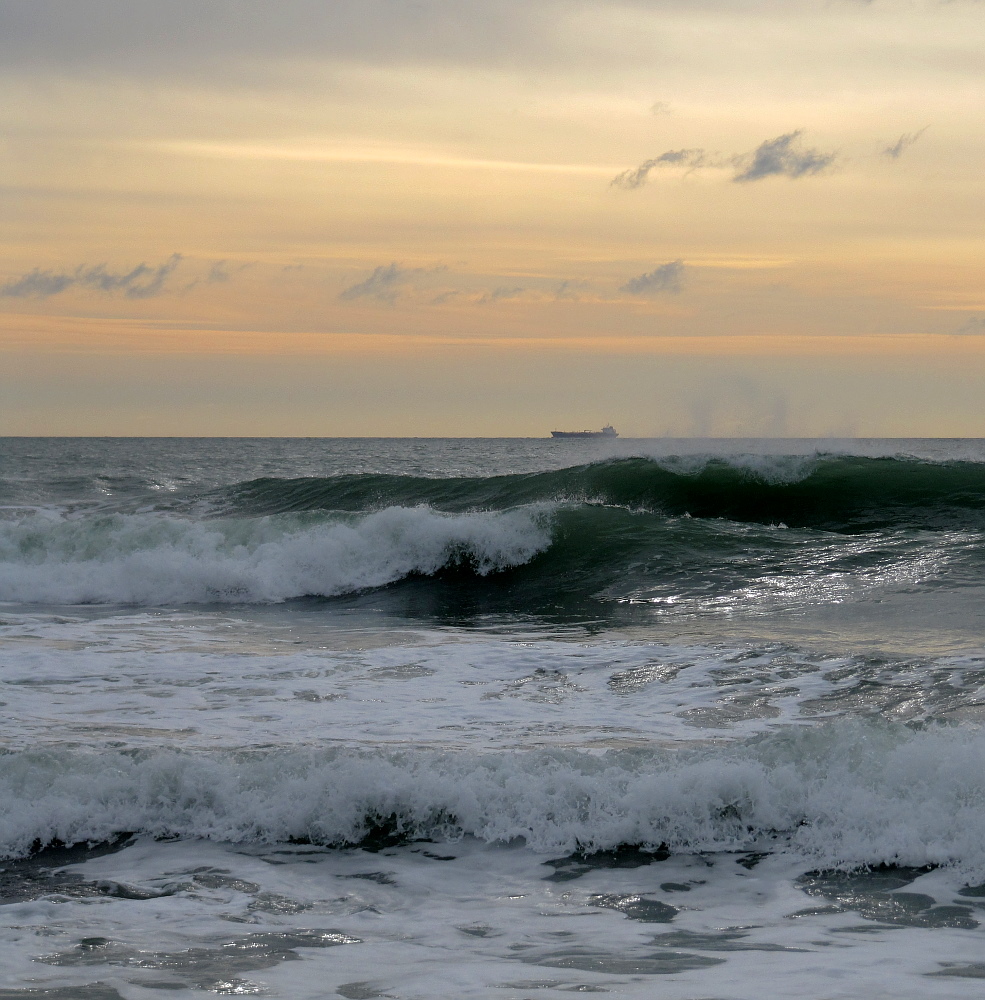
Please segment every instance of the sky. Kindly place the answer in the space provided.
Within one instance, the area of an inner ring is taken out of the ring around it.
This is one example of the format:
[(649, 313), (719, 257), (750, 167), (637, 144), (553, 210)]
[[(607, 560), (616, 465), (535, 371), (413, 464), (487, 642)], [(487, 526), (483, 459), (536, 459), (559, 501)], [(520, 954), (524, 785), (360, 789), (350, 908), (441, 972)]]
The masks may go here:
[(624, 436), (985, 436), (985, 0), (166, 0), (0, 0), (0, 435), (534, 436), (613, 423)]

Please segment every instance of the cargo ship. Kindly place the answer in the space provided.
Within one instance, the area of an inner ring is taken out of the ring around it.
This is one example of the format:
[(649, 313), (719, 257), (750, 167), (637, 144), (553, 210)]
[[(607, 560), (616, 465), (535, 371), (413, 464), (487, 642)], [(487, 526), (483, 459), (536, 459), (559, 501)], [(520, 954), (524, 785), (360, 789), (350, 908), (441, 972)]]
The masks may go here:
[(562, 438), (566, 439), (573, 438), (579, 439), (588, 438), (613, 438), (618, 437), (618, 433), (611, 425), (607, 425), (598, 431), (591, 430), (573, 431), (565, 431), (553, 430), (550, 435), (554, 438)]

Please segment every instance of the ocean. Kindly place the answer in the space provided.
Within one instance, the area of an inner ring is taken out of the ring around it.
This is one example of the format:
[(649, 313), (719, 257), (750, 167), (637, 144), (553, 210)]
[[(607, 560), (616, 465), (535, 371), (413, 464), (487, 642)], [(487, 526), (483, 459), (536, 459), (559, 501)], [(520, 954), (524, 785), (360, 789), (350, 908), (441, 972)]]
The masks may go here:
[(985, 959), (985, 440), (3, 439), (0, 447), (0, 1000), (184, 1000), (197, 996), (545, 1000), (580, 993), (673, 1000), (979, 997)]

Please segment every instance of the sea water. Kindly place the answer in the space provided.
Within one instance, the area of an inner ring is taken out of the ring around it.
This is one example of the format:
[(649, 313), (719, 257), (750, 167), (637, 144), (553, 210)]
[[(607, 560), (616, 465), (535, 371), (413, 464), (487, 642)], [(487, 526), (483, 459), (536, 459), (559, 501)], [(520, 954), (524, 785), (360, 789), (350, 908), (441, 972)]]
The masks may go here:
[(0, 455), (0, 1000), (161, 1000), (219, 994), (287, 998), (560, 998), (575, 993), (691, 999), (978, 997), (985, 974), (985, 441), (132, 440), (2, 439)]

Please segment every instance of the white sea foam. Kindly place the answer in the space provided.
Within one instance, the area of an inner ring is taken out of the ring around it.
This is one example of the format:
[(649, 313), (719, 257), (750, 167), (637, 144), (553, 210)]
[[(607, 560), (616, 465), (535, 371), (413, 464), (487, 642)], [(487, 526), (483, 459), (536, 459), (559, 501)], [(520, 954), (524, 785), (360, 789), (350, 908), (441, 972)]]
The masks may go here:
[(232, 520), (194, 521), (157, 514), (120, 514), (72, 519), (44, 513), (0, 523), (0, 601), (16, 602), (157, 604), (161, 603), (278, 602), (306, 595), (328, 596), (385, 585), (414, 573), (431, 574), (452, 563), (468, 563), (481, 575), (527, 562), (551, 543), (547, 507), (498, 513), (442, 514), (429, 508), (392, 507), (366, 515), (328, 521), (292, 516)]
[(902, 727), (843, 722), (736, 745), (681, 752), (624, 751), (598, 755), (572, 751), (502, 754), (291, 750), (242, 754), (23, 752), (0, 757), (0, 848), (7, 857), (25, 853), (35, 841), (101, 841), (121, 831), (233, 842), (273, 842), (304, 838), (323, 843), (357, 842), (373, 823), (392, 817), (397, 828), (414, 836), (451, 837), (469, 834), (489, 842), (524, 841), (535, 850), (554, 853), (611, 848), (624, 843), (659, 845), (686, 852), (770, 847), (791, 851), (818, 865), (955, 863), (965, 872), (985, 876), (985, 736), (977, 729), (953, 728), (919, 732)]

